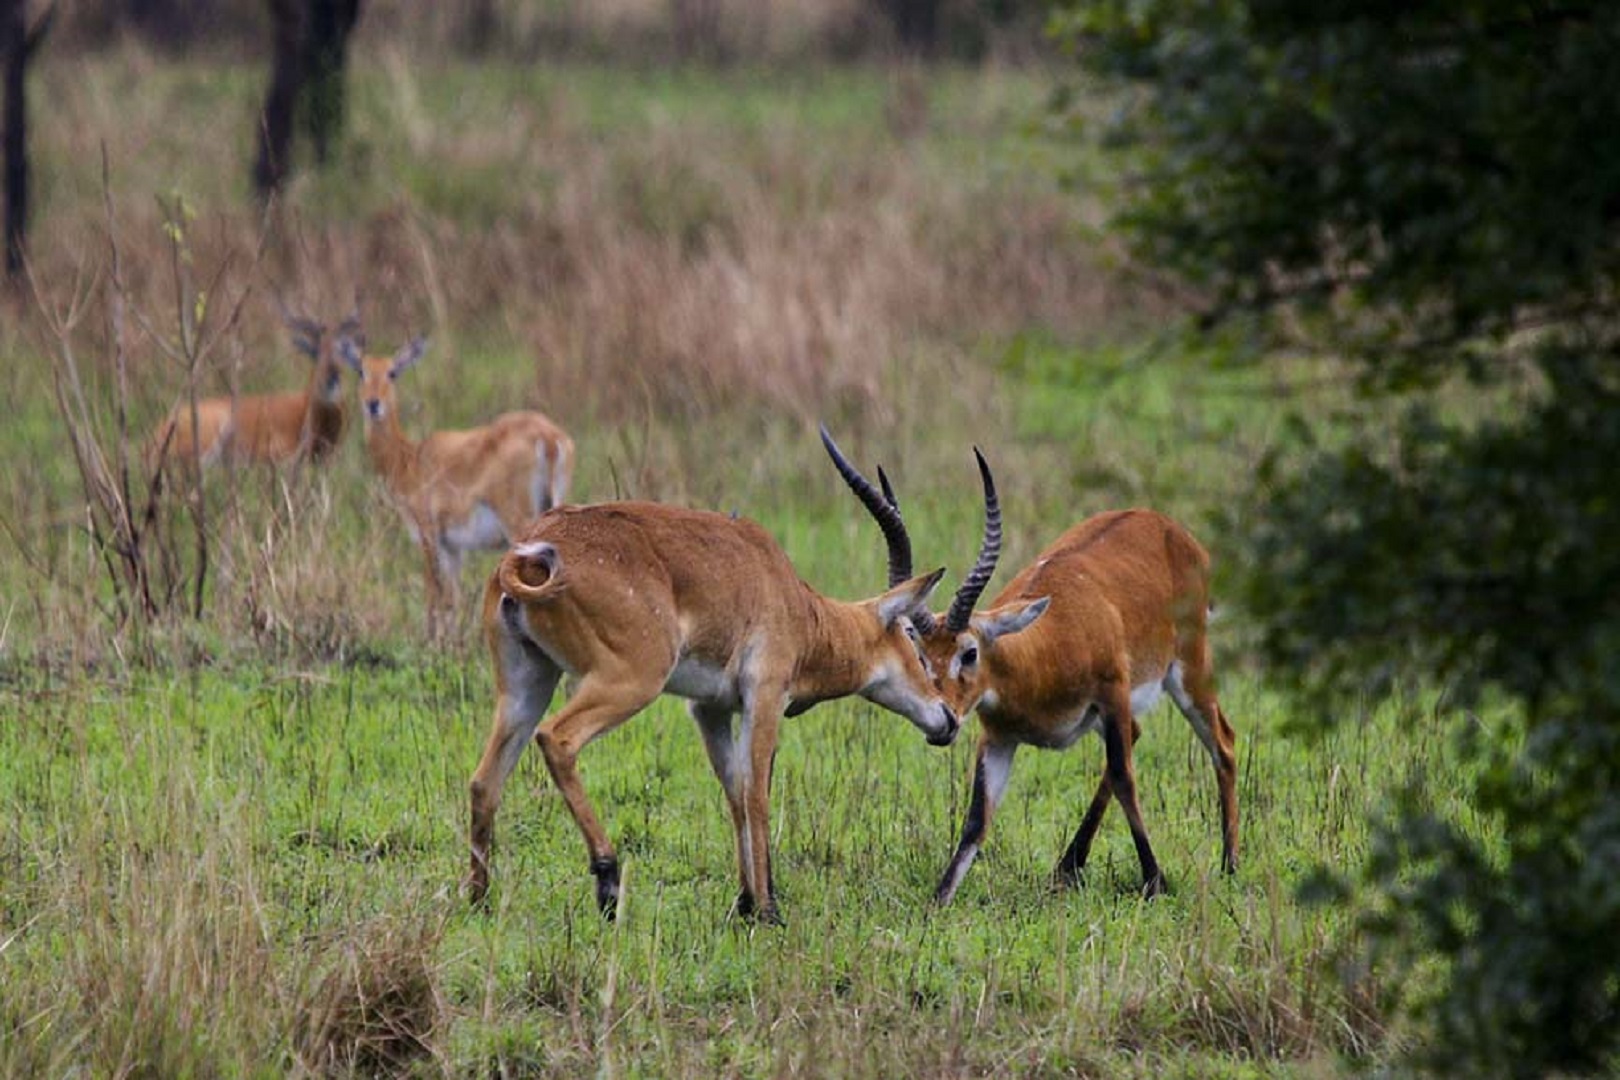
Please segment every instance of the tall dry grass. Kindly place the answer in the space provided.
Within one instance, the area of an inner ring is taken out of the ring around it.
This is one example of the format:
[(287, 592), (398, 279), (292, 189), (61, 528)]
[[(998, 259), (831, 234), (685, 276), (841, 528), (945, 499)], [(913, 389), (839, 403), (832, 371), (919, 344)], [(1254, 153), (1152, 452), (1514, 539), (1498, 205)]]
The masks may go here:
[[(559, 419), (581, 443), (578, 497), (642, 496), (723, 506), (769, 517), (772, 500), (826, 474), (810, 434), (819, 418), (907, 463), (910, 492), (963, 483), (960, 440), (927, 436), (934, 429), (997, 430), (1009, 408), (988, 362), (1000, 341), (1032, 329), (1065, 341), (1106, 336), (1151, 301), (1118, 277), (1086, 233), (1088, 207), (1027, 164), (1028, 140), (1011, 134), (1040, 108), (1040, 80), (1033, 73), (944, 71), (925, 84), (912, 72), (806, 70), (786, 76), (542, 73), (440, 65), (390, 47), (359, 51), (346, 155), (326, 174), (301, 171), (284, 200), (262, 213), (247, 200), (245, 164), (258, 79), (231, 69), (173, 65), (139, 50), (45, 62), (39, 72), (52, 107), (36, 126), (39, 172), (51, 181), (33, 229), (33, 273), (48, 300), (95, 282), (102, 307), (76, 325), (73, 344), (105, 426), (119, 392), (107, 284), (109, 230), (122, 250), (128, 413), (142, 431), (185, 394), (189, 375), (158, 339), (176, 337), (188, 303), (175, 289), (171, 216), (182, 206), (186, 261), (211, 302), (248, 295), (196, 384), (200, 395), (301, 387), (306, 367), (288, 346), (272, 295), (321, 319), (343, 312), (358, 289), (374, 349), (425, 330), (434, 344), (404, 398), (409, 431), (474, 424), (503, 409), (537, 406)], [(185, 652), (268, 648), (306, 657), (355, 656), (416, 623), (417, 596), (403, 585), (415, 558), (351, 443), (330, 468), (287, 476), (248, 470), (210, 480), (210, 596), (202, 626), (183, 632)], [(61, 424), (45, 410), (48, 341), (37, 311), (12, 297), (0, 347), (12, 357), (0, 386), (30, 409), (17, 470), (0, 483), (9, 505), (11, 637), (62, 657), (119, 659), (121, 644), (93, 631), (102, 556), (77, 528), (83, 504), (64, 462)], [(110, 163), (110, 214), (102, 207), (101, 151)]]
[[(844, 60), (885, 54), (894, 47), (890, 24), (874, 0), (545, 0), (438, 0), (430, 5), (407, 0), (367, 0), (357, 34), (364, 43), (392, 42), (426, 52), (467, 56), (625, 63), (688, 61), (728, 64)], [(168, 55), (236, 53), (245, 56), (261, 53), (270, 33), (266, 5), (255, 0), (147, 0), (143, 3), (64, 4), (54, 36), (57, 47), (79, 52), (116, 46), (141, 48)], [(991, 52), (1027, 54), (1040, 43), (1040, 11), (949, 0), (944, 6), (944, 38), (953, 52), (980, 55)]]
[(972, 345), (1039, 324), (1066, 335), (1104, 324), (1125, 292), (1074, 239), (1074, 213), (1058, 194), (954, 187), (931, 168), (889, 148), (874, 145), (872, 158), (838, 162), (825, 147), (779, 138), (741, 159), (675, 132), (661, 131), (624, 161), (589, 162), (563, 180), (542, 266), (530, 296), (515, 300), (524, 334), (570, 400), (598, 400), (611, 415), (641, 408), (643, 392), (659, 410), (691, 416), (742, 405), (812, 416), (832, 405), (892, 422), (900, 401), (934, 396), (960, 378)]

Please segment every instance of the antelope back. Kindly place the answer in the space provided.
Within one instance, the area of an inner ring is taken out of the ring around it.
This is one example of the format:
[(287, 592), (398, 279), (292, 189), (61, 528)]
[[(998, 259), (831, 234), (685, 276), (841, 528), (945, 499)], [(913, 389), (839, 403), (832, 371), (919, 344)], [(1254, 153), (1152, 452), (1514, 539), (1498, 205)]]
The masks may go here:
[(796, 645), (805, 605), (805, 591), (784, 554), (764, 530), (752, 522), (714, 513), (642, 502), (623, 502), (557, 508), (543, 515), (503, 561), (499, 576), (531, 585), (550, 583), (552, 603), (529, 605), (530, 632), (579, 671), (589, 668), (598, 654), (628, 655), (643, 641), (686, 638), (691, 651), (709, 658), (728, 658), (742, 651), (752, 637)]
[(942, 720), (941, 699), (924, 664), (910, 617), (922, 611), (942, 572), (907, 581), (876, 598), (857, 602), (832, 601), (804, 584), (773, 538), (753, 521), (641, 501), (558, 507), (542, 515), (496, 569), (495, 580), (523, 608), (516, 619), (523, 633), (564, 668), (580, 674), (601, 670), (668, 672), (677, 660), (696, 660), (737, 680), (775, 689), (803, 703), (857, 693), (912, 719), (932, 737), (955, 734), (955, 724)]
[(958, 632), (941, 625), (924, 639), (924, 651), (952, 707), (973, 708), (988, 691), (1036, 714), (1066, 707), (1078, 687), (1123, 674), (1134, 686), (1162, 676), (1172, 661), (1179, 628), (1201, 623), (1209, 598), (1207, 553), (1183, 526), (1156, 511), (1138, 509), (1104, 513), (1088, 518), (1063, 533)]

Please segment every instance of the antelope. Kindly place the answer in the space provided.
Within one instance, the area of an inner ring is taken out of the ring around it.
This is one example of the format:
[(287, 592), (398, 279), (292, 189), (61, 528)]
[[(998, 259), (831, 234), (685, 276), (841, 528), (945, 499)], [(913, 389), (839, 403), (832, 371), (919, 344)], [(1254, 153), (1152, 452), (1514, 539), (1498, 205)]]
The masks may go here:
[[(500, 562), (484, 590), (483, 623), (498, 690), (491, 735), (470, 783), (471, 861), (466, 886), (475, 904), (486, 899), (494, 821), (503, 786), (532, 736), (586, 843), (599, 911), (611, 920), (620, 899), (620, 867), (614, 848), (595, 815), (575, 769), (585, 745), (631, 718), (664, 692), (686, 698), (730, 808), (741, 889), (732, 910), (744, 919), (780, 923), (772, 880), (768, 804), (780, 721), (825, 700), (855, 694), (911, 720), (932, 744), (949, 744), (960, 724), (924, 668), (912, 619), (921, 615), (944, 570), (899, 582), (880, 596), (856, 602), (827, 598), (802, 581), (777, 543), (757, 523), (717, 513), (629, 501), (554, 509), (543, 515)], [(566, 672), (578, 680), (569, 702), (541, 723), (559, 679)]]
[(424, 555), (429, 633), (435, 634), (438, 612), (459, 606), (459, 581), (463, 557), (470, 550), (499, 550), (520, 535), (536, 515), (563, 503), (572, 474), (574, 442), (552, 419), (537, 411), (505, 412), (485, 426), (462, 431), (437, 431), (417, 442), (406, 437), (398, 421), (395, 380), (424, 356), (427, 340), (419, 335), (389, 357), (363, 355), (361, 340), (340, 336), (337, 349), (342, 360), (359, 374), (367, 453)]
[[(995, 569), (1001, 548), (1001, 518), (993, 477), (984, 456), (975, 448), (985, 499), (985, 526), (980, 552), (943, 618), (928, 614), (914, 620), (934, 682), (958, 716), (976, 708), (981, 721), (969, 806), (958, 846), (933, 895), (937, 904), (949, 904), (970, 867), (1005, 791), (1018, 746), (1064, 750), (1090, 731), (1102, 736), (1106, 761), (1103, 776), (1073, 839), (1055, 867), (1057, 884), (1078, 885), (1098, 828), (1111, 801), (1117, 799), (1128, 822), (1142, 871), (1144, 896), (1160, 895), (1167, 887), (1143, 823), (1131, 756), (1142, 716), (1166, 690), (1212, 758), (1218, 789), (1224, 872), (1236, 872), (1238, 848), (1235, 735), (1216, 698), (1207, 624), (1210, 608), (1209, 555), (1184, 526), (1148, 508), (1110, 511), (1087, 518), (1064, 532), (977, 614), (975, 608)], [(881, 493), (851, 465), (824, 431), (826, 448), (847, 484), (887, 532), (905, 533), (901, 514), (887, 477), (879, 470)], [(890, 578), (909, 574), (909, 557), (891, 563)]]
[[(227, 457), (234, 462), (284, 464), (298, 460), (325, 461), (339, 441), (345, 421), (341, 390), (341, 373), (333, 354), (325, 324), (293, 314), (281, 305), (281, 317), (292, 332), (293, 345), (314, 362), (304, 391), (212, 397), (196, 400), (194, 415), (190, 400), (175, 405), (148, 438), (145, 455), (150, 474), (156, 477), (169, 460), (209, 468)], [(329, 333), (364, 341), (357, 307)]]

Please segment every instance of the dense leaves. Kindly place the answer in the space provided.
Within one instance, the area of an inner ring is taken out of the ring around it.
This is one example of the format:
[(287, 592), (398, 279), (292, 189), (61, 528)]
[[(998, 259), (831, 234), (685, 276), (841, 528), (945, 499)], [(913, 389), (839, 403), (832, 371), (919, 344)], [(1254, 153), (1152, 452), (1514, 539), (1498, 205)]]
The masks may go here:
[(1426, 402), (1409, 407), (1391, 455), (1364, 443), (1315, 451), (1308, 467), (1284, 474), (1275, 467), (1260, 478), (1265, 505), (1252, 534), (1257, 571), (1247, 583), (1252, 604), (1266, 615), (1262, 638), (1268, 655), (1330, 687), (1344, 687), (1377, 672), (1442, 673), (1465, 700), (1485, 683), (1502, 687), (1538, 714), (1561, 683), (1587, 680), (1604, 693), (1620, 620), (1620, 471), (1620, 354), (1549, 349), (1539, 356), (1547, 383), (1529, 404), (1467, 430), (1441, 423)]
[(1310, 6), (1276, 0), (1107, 0), (1075, 5), (1059, 21), (1087, 67), (1129, 84), (1106, 132), (1132, 165), (1119, 216), (1140, 255), (1180, 276), (1208, 299), (1207, 323), (1242, 316), (1337, 365), (1350, 362), (1364, 392), (1395, 416), (1379, 438), (1324, 439), (1262, 471), (1255, 492), (1248, 596), (1269, 658), (1321, 693), (1381, 686), (1408, 675), (1440, 680), (1464, 703), (1492, 687), (1514, 704), (1525, 738), (1477, 734), (1468, 748), (1479, 766), (1472, 800), (1486, 831), (1436, 817), (1420, 789), (1390, 813), (1362, 878), (1366, 923), (1378, 951), (1407, 975), (1439, 967), (1442, 978), (1400, 980), (1429, 1026), (1415, 1056), (1441, 1071), (1525, 1075), (1614, 1069), (1620, 1043), (1620, 681), (1613, 662), (1620, 645), (1620, 146), (1620, 7), (1549, 2), (1335, 0)]
[(1384, 368), (1448, 367), (1460, 358), (1458, 346), (1524, 326), (1606, 313), (1620, 260), (1614, 233), (1620, 211), (1620, 150), (1611, 139), (1620, 100), (1620, 8), (1481, 0), (1409, 4), (1347, 1), (1305, 5), (1279, 0), (1105, 0), (1085, 4), (1063, 21), (1092, 69), (1137, 80), (1143, 91), (1114, 118), (1111, 136), (1135, 148), (1137, 172), (1122, 216), (1143, 254), (1207, 289), (1217, 312), (1293, 301), (1330, 316), (1337, 341)]

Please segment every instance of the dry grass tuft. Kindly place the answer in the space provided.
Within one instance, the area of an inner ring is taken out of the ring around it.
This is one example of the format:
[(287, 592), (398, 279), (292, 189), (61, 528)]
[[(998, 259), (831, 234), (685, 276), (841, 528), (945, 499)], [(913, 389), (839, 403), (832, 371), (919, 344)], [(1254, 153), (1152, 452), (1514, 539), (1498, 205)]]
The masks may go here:
[(443, 927), (427, 922), (384, 918), (353, 928), (331, 946), (336, 958), (300, 1007), (296, 1038), (297, 1050), (302, 1066), (320, 1075), (395, 1075), (407, 1070), (413, 1062), (440, 1055), (439, 1040), (447, 1026), (448, 1010), (440, 988), (435, 959)]

